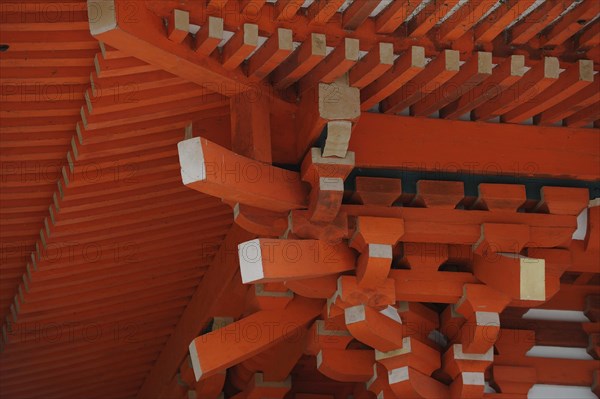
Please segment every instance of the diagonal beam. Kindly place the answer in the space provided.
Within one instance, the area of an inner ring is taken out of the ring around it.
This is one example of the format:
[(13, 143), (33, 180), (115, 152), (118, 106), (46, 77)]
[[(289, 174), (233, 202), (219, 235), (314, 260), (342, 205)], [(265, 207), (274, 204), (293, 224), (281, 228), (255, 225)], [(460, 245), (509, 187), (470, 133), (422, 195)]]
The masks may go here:
[[(193, 340), (189, 346), (190, 354), (196, 380), (207, 377), (250, 358), (270, 348), (288, 338), (295, 336), (298, 330), (318, 316), (322, 308), (322, 301), (300, 298), (293, 301), (284, 309), (259, 311), (224, 328), (208, 333)], [(252, 336), (247, 332), (249, 328), (259, 331), (256, 336)]]
[(169, 338), (138, 394), (137, 398), (152, 398), (172, 379), (186, 355), (189, 343), (200, 333), (213, 316), (218, 315), (218, 304), (222, 298), (231, 294), (227, 289), (229, 284), (234, 278), (239, 269), (237, 250), (238, 243), (254, 238), (252, 234), (234, 225), (226, 236), (205, 275), (192, 297), (173, 332)]
[(298, 173), (275, 167), (234, 153), (227, 149), (202, 138), (193, 138), (180, 142), (178, 146), (183, 184), (194, 190), (220, 198), (260, 208), (278, 211), (288, 211), (292, 209), (302, 209), (307, 207), (308, 190), (301, 181)]

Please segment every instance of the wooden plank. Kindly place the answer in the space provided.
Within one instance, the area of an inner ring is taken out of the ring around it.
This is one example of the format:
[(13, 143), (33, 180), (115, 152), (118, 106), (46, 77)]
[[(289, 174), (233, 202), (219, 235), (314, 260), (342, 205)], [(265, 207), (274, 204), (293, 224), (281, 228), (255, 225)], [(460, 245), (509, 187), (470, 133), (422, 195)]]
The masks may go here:
[[(356, 167), (399, 168), (410, 170), (430, 170), (484, 174), (490, 165), (494, 165), (494, 171), (501, 175), (512, 175), (566, 178), (591, 181), (600, 179), (600, 156), (596, 149), (600, 147), (600, 137), (595, 131), (588, 129), (545, 128), (534, 126), (508, 125), (416, 118), (369, 113), (363, 113), (352, 133), (349, 150), (356, 153)], [(395, 146), (380, 146), (381, 142), (395, 142)], [(486, 137), (485, 143), (479, 139), (483, 133)], [(535, 168), (531, 167), (528, 161), (535, 162)], [(513, 146), (514, 141), (522, 144), (517, 147)]]
[(502, 328), (525, 330), (531, 330), (535, 332), (535, 345), (567, 347), (575, 347), (586, 348), (588, 344), (588, 336), (583, 327), (582, 323), (550, 320), (539, 320), (525, 319), (511, 315), (510, 310), (503, 312), (500, 316), (500, 321)]

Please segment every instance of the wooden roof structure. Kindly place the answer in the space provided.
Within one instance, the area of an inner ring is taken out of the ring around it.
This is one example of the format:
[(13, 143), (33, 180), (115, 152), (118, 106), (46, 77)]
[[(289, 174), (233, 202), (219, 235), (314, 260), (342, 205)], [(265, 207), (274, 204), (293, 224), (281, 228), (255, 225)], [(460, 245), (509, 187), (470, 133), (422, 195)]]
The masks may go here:
[(8, 398), (297, 398), (301, 399), (446, 398), (523, 398), (543, 384), (577, 388), (582, 395), (600, 395), (600, 2), (591, 0), (5, 0), (0, 5), (0, 396)]

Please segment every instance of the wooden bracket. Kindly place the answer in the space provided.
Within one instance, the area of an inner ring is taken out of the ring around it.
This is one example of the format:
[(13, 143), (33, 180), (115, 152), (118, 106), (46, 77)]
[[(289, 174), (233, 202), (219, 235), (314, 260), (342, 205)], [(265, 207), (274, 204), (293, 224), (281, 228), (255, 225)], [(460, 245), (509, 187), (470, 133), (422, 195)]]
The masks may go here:
[(581, 211), (587, 208), (589, 200), (589, 190), (585, 188), (553, 187), (546, 186), (541, 188), (541, 200), (536, 207), (536, 210), (543, 211), (553, 214), (564, 215), (579, 215)]
[(378, 350), (386, 352), (402, 347), (402, 333), (401, 320), (396, 309), (391, 306), (389, 306), (382, 310), (378, 311), (362, 304), (357, 306), (348, 307), (344, 310), (346, 326), (352, 335), (358, 340)]
[(447, 386), (433, 378), (410, 367), (407, 366), (388, 371), (388, 381), (392, 390), (397, 397), (421, 399), (433, 398), (440, 399), (449, 397), (449, 391)]
[(323, 349), (345, 349), (354, 338), (347, 330), (339, 328), (335, 325), (329, 325), (325, 320), (316, 320), (310, 328), (308, 334), (308, 339), (305, 351), (308, 354), (315, 356)]
[(487, 257), (474, 256), (473, 269), (475, 275), (479, 280), (510, 297), (517, 300), (536, 301), (544, 301), (547, 299), (546, 290), (546, 273), (545, 260), (527, 257), (516, 254), (502, 253), (491, 258)]
[(525, 185), (509, 184), (496, 184), (482, 183), (478, 185), (478, 197), (476, 201), (473, 205), (473, 208), (478, 209), (483, 209), (491, 211), (515, 211), (521, 207), (526, 201)]
[(339, 212), (333, 220), (328, 223), (320, 223), (314, 222), (309, 219), (310, 215), (310, 211), (304, 210), (293, 210), (289, 213), (288, 220), (288, 229), (283, 233), (283, 238), (291, 238), (289, 237), (303, 238), (318, 239), (332, 244), (341, 242), (344, 239), (348, 238), (349, 234), (348, 225), (348, 218), (345, 212)]
[[(313, 88), (305, 92), (300, 100), (299, 106), (296, 118), (298, 120), (297, 129), (298, 137), (297, 152), (300, 157), (304, 156), (307, 150), (312, 147), (321, 134), (328, 121), (344, 121), (354, 123), (360, 116), (360, 89), (353, 87), (349, 87), (347, 73), (332, 83), (319, 83)], [(332, 141), (327, 151), (335, 155), (344, 156), (347, 146), (334, 145)], [(333, 125), (332, 129), (346, 129), (339, 134), (345, 139), (336, 138), (338, 143), (341, 139), (345, 144), (347, 133), (347, 123), (337, 126)]]
[(325, 223), (333, 221), (339, 212), (344, 192), (344, 180), (354, 167), (354, 152), (347, 152), (343, 158), (328, 158), (321, 156), (319, 148), (312, 148), (307, 155), (302, 164), (301, 174), (302, 180), (310, 184), (311, 188), (309, 203), (309, 208), (310, 220), (317, 223)]
[(428, 342), (431, 331), (438, 329), (440, 325), (439, 316), (437, 312), (420, 303), (415, 302), (399, 301), (397, 304), (397, 310), (400, 315), (402, 321), (403, 335), (405, 337), (414, 337), (423, 342)]
[(409, 367), (427, 375), (431, 375), (435, 370), (440, 369), (441, 363), (440, 353), (429, 345), (413, 337), (404, 337), (402, 343), (402, 348), (387, 352), (375, 351), (376, 361), (383, 365), (390, 372), (396, 369), (404, 367)]
[(241, 227), (248, 231), (260, 236), (267, 237), (279, 237), (284, 234), (288, 226), (287, 214), (283, 213), (279, 213), (238, 203), (233, 208), (234, 222)]
[(321, 373), (330, 378), (337, 381), (352, 382), (366, 382), (372, 377), (372, 368), (375, 361), (373, 350), (347, 349), (322, 348), (317, 355), (317, 368)]
[(444, 181), (421, 180), (417, 182), (417, 192), (412, 204), (429, 208), (450, 209), (454, 209), (464, 198), (464, 182)]
[(401, 260), (407, 264), (411, 270), (426, 272), (437, 272), (440, 266), (448, 260), (449, 252), (448, 245), (435, 243), (415, 243), (403, 242), (401, 248), (402, 257)]
[(399, 199), (402, 194), (401, 180), (399, 179), (357, 176), (355, 180), (356, 187), (355, 190), (355, 197), (358, 202), (367, 205), (391, 206)]
[(343, 275), (338, 278), (337, 289), (333, 296), (328, 299), (328, 309), (330, 310), (334, 306), (341, 310), (342, 315), (345, 308), (362, 304), (376, 308), (381, 308), (395, 304), (396, 300), (394, 280), (387, 278), (384, 283), (374, 289), (368, 289), (360, 287), (355, 276)]
[(525, 246), (531, 242), (530, 228), (528, 225), (516, 224), (483, 223), (481, 226), (481, 234), (479, 240), (473, 246), (473, 253), (480, 256), (489, 258), (492, 260), (498, 257), (496, 253), (509, 253), (516, 254), (520, 253)]

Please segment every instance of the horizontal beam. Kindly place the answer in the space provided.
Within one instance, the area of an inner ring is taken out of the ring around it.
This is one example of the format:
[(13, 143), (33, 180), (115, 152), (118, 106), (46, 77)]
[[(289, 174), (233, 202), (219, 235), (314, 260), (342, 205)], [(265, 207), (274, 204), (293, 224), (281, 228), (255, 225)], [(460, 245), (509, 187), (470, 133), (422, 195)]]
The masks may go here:
[[(474, 174), (496, 174), (516, 176), (555, 177), (594, 181), (600, 179), (600, 155), (597, 150), (600, 146), (600, 137), (595, 130), (589, 129), (546, 127), (415, 118), (371, 113), (363, 113), (352, 133), (348, 150), (356, 152), (356, 167), (416, 170), (434, 170), (440, 172), (454, 172)], [(380, 143), (395, 143), (386, 146)]]
[(497, 212), (481, 212), (452, 209), (419, 208), (413, 207), (387, 207), (360, 205), (342, 205), (341, 210), (350, 216), (371, 216), (404, 219), (404, 234), (401, 241), (412, 243), (416, 242), (449, 244), (472, 245), (479, 241), (481, 234), (481, 225), (485, 223), (500, 223), (529, 225), (530, 233), (528, 245), (532, 247), (550, 248), (560, 246), (571, 237), (577, 226), (576, 217), (571, 215), (556, 215), (495, 211)]

